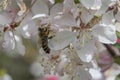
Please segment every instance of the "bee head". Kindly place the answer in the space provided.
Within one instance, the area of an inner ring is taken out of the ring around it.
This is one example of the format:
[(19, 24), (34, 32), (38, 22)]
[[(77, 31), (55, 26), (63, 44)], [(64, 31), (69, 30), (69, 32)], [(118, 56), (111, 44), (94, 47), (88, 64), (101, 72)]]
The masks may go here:
[(39, 26), (38, 31), (42, 31), (42, 27), (41, 29)]

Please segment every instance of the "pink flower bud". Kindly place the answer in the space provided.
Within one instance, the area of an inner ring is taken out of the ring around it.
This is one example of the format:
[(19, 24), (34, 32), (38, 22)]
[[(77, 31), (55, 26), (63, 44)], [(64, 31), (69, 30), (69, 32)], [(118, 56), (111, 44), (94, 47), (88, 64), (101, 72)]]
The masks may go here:
[(45, 80), (59, 80), (57, 76), (53, 75), (46, 75), (45, 78)]

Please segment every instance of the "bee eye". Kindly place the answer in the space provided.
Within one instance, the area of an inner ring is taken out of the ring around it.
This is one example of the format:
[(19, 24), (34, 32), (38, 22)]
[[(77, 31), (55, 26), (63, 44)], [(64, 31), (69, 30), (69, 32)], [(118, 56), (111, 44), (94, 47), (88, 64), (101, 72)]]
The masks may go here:
[(41, 31), (43, 29), (39, 28), (38, 27), (38, 31)]

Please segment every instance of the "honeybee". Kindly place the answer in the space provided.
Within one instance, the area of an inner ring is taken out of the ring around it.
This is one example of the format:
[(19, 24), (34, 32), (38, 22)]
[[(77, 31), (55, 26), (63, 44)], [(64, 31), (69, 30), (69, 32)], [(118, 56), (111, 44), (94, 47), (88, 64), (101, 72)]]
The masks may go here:
[[(49, 27), (48, 28), (48, 24), (46, 28), (46, 26), (42, 26), (38, 28), (39, 34), (39, 36), (41, 40), (41, 46), (45, 52), (49, 54), (50, 52), (50, 48), (48, 46), (48, 39), (50, 39), (54, 36), (49, 36), (49, 35), (51, 31)], [(39, 41), (40, 41), (40, 40), (39, 39)]]

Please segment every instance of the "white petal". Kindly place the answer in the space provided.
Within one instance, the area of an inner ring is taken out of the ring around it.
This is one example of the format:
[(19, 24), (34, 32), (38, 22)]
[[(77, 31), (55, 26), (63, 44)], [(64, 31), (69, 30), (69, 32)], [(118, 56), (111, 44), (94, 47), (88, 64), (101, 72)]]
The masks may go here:
[(114, 15), (113, 16), (113, 11), (108, 11), (110, 12), (105, 13), (102, 18), (102, 23), (106, 24), (107, 25), (111, 24), (111, 23), (115, 22)]
[(53, 5), (55, 2), (55, 0), (49, 0)]
[(102, 5), (102, 4), (101, 0), (94, 0), (94, 3), (92, 7), (91, 8), (91, 9), (96, 10), (100, 9)]
[(36, 14), (36, 15), (31, 18), (33, 19), (46, 17), (48, 16), (45, 14)]
[(93, 56), (95, 48), (94, 41), (90, 41), (83, 46), (85, 47), (81, 47), (81, 44), (78, 42), (75, 43), (77, 44), (72, 44), (76, 47), (76, 51), (78, 55), (83, 62), (90, 62), (93, 58)]
[(74, 0), (64, 0), (64, 12), (70, 11), (73, 7), (75, 5)]
[(10, 23), (11, 21), (10, 17), (8, 16), (9, 15), (4, 12), (3, 12), (1, 13), (0, 14), (0, 24), (4, 25)]
[(16, 41), (20, 41), (20, 38), (16, 35), (14, 35), (14, 37)]
[(19, 30), (21, 30), (21, 34), (22, 34), (24, 38), (30, 38), (35, 35), (36, 35), (38, 31), (38, 27), (36, 25), (33, 21), (29, 21), (29, 22), (26, 23), (28, 24), (23, 25), (22, 29)]
[(100, 9), (101, 5), (101, 0), (80, 0), (80, 1), (86, 8), (91, 9), (97, 10)]
[(76, 17), (77, 19), (77, 15), (78, 16), (80, 11), (78, 7), (77, 6), (73, 6), (75, 7), (72, 7), (71, 11), (75, 19)]
[(109, 78), (108, 76), (106, 80), (115, 80), (116, 76), (110, 76)]
[(56, 4), (51, 8), (50, 13), (51, 18), (52, 17), (56, 16), (60, 13), (61, 13), (63, 8), (63, 4), (62, 3), (58, 3)]
[(60, 16), (55, 17), (54, 21), (53, 22), (54, 24), (66, 26), (71, 26), (69, 27), (74, 26), (76, 26), (77, 25), (75, 20), (73, 16), (69, 13), (64, 13), (66, 14), (63, 14)]
[(15, 35), (16, 45), (17, 52), (21, 55), (24, 56), (25, 52), (25, 46), (23, 45), (21, 40), (19, 36)]
[(115, 25), (116, 30), (119, 32), (120, 32), (120, 23), (118, 21)]
[(83, 5), (84, 6), (89, 9), (89, 8), (93, 6), (94, 0), (79, 0)]
[(17, 44), (17, 51), (20, 55), (24, 56), (25, 54), (25, 47), (22, 43), (18, 43), (20, 44)]
[(117, 64), (113, 64), (110, 69), (107, 70), (104, 74), (106, 78), (106, 80), (115, 80), (116, 77), (118, 77), (116, 76), (120, 74), (120, 66)]
[(46, 3), (42, 0), (37, 0), (33, 7), (32, 6), (32, 11), (35, 15), (38, 14), (48, 14), (49, 10), (48, 12), (48, 7)]
[(76, 74), (74, 79), (72, 80), (91, 80), (91, 76), (88, 71), (89, 70), (84, 69), (86, 68), (80, 67), (78, 68), (77, 66), (76, 70)]
[(8, 74), (6, 74), (4, 75), (2, 80), (12, 80), (11, 76)]
[(99, 16), (105, 13), (107, 10), (109, 6), (108, 6), (110, 2), (109, 0), (103, 0), (101, 8), (96, 12), (96, 15)]
[(100, 24), (102, 25), (97, 25), (93, 27), (92, 32), (92, 33), (97, 40), (103, 43), (112, 44), (114, 44), (115, 43), (117, 39), (115, 30), (115, 26), (113, 25), (108, 25)]
[(30, 68), (30, 71), (33, 76), (38, 77), (44, 74), (44, 67), (42, 67), (40, 63), (36, 62), (32, 64)]
[(115, 16), (116, 20), (120, 22), (120, 12), (118, 12)]
[[(83, 10), (81, 15), (81, 19), (83, 23), (87, 24), (94, 16), (95, 11), (94, 13), (94, 11)], [(86, 16), (87, 16), (87, 17), (86, 18)]]
[(74, 41), (76, 37), (75, 34), (75, 33), (68, 31), (61, 31), (63, 32), (58, 32), (54, 38), (49, 41), (48, 45), (51, 49), (55, 50), (59, 50), (64, 48), (70, 44), (70, 43)]
[[(98, 80), (102, 78), (102, 74), (99, 70), (92, 68), (91, 69), (90, 67), (89, 72), (91, 75), (93, 79)], [(97, 74), (97, 75), (96, 76), (96, 74)]]
[(5, 48), (9, 50), (13, 50), (15, 47), (15, 41), (13, 35), (13, 33), (11, 31), (7, 31), (4, 35), (4, 41), (2, 45), (4, 49)]

